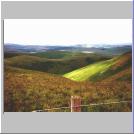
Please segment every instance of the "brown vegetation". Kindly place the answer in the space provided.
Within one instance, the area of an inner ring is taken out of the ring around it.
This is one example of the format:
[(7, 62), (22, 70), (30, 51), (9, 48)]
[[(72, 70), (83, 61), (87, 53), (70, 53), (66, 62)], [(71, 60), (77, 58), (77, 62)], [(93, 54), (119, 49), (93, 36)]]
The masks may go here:
[[(70, 104), (70, 99), (71, 95), (76, 95), (80, 96), (84, 99), (83, 103), (87, 102), (88, 103), (104, 102), (123, 100), (131, 100), (131, 89), (132, 89), (130, 81), (113, 81), (108, 82), (106, 81), (93, 83), (89, 82), (75, 82), (57, 75), (50, 74), (41, 72), (21, 69), (10, 67), (5, 67), (4, 88), (4, 110), (7, 111), (31, 111), (39, 109), (45, 110), (45, 109), (49, 108), (65, 106), (69, 106)], [(124, 106), (126, 107), (122, 107), (115, 105), (110, 106), (112, 105), (106, 107), (102, 106), (99, 108), (89, 108), (83, 111), (131, 111), (131, 105), (129, 104)]]

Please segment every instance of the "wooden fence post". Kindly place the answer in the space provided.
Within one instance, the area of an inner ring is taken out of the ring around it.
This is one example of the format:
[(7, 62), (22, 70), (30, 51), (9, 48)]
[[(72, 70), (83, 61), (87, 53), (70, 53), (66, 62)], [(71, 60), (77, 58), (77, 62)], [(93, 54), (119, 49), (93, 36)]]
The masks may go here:
[(81, 97), (79, 96), (71, 96), (71, 112), (81, 112)]

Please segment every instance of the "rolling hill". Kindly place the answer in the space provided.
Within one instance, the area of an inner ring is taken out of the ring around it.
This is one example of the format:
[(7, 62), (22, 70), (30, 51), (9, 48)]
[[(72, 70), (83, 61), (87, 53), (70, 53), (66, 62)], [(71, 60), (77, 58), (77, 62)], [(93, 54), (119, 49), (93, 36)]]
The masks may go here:
[(131, 80), (131, 68), (132, 60), (132, 56), (131, 52), (129, 52), (122, 55), (109, 60), (98, 62), (84, 67), (73, 71), (69, 73), (65, 74), (64, 73), (64, 78), (65, 77), (72, 80), (77, 81), (83, 81), (87, 80), (94, 81), (98, 81), (107, 79), (114, 75), (114, 76), (118, 77), (118, 80), (123, 80), (123, 78), (119, 78), (119, 76), (122, 77), (123, 75), (125, 80), (125, 77)]
[[(12, 54), (12, 55), (8, 53), (9, 54), (4, 54), (7, 55), (5, 56), (10, 58), (6, 58), (5, 59), (5, 65), (9, 65), (15, 67), (19, 67), (19, 68), (35, 70), (40, 71), (57, 74), (64, 74), (71, 71), (85, 66), (89, 64), (91, 64), (97, 61), (100, 61), (105, 60), (110, 58), (103, 55), (97, 54), (85, 54), (81, 53), (65, 52), (53, 52), (53, 55), (52, 52), (46, 52), (48, 53), (43, 53), (29, 54), (21, 54), (19, 53), (18, 55)], [(56, 57), (56, 59), (52, 59), (55, 57)]]
[[(12, 53), (5, 53), (4, 66), (4, 111), (9, 112), (13, 111), (14, 112), (29, 112), (35, 110), (43, 110), (56, 107), (66, 107), (70, 106), (70, 99), (72, 95), (78, 96), (82, 96), (82, 104), (98, 103), (107, 102), (126, 100), (131, 101), (132, 97), (132, 55), (130, 51), (122, 55), (112, 58), (108, 56), (107, 57), (102, 54), (98, 54), (92, 53), (86, 54), (78, 52), (57, 51), (52, 51), (32, 53)], [(132, 111), (131, 103), (116, 105), (118, 104), (111, 104), (106, 106), (102, 106), (82, 107), (82, 111), (110, 112), (113, 111)], [(59, 111), (70, 111), (70, 109), (62, 109)], [(51, 111), (57, 111), (56, 109)]]
[(13, 57), (19, 55), (26, 55), (35, 56), (43, 58), (52, 59), (65, 59), (74, 58), (80, 56), (86, 56), (90, 55), (87, 53), (77, 52), (63, 51), (53, 51), (55, 50), (51, 51), (39, 52), (25, 52), (21, 53), (17, 52), (6, 52), (4, 53), (4, 57), (7, 58)]
[[(6, 112), (10, 112), (14, 111), (15, 112), (27, 112), (40, 109), (43, 110), (50, 108), (66, 106), (70, 106), (70, 97), (73, 95), (77, 95), (82, 97), (82, 102), (87, 104), (88, 103), (109, 102), (114, 101), (127, 100), (131, 100), (131, 82), (123, 81), (118, 82), (118, 81), (95, 83), (87, 82), (76, 82), (57, 75), (42, 72), (24, 69), (17, 68), (8, 66), (5, 67), (4, 82), (4, 111)], [(126, 104), (121, 106), (113, 104), (113, 105), (95, 107), (84, 108), (83, 111), (100, 111), (98, 112), (105, 111), (131, 111), (131, 104)], [(59, 111), (70, 111), (70, 109), (62, 109)]]
[(80, 52), (76, 52), (64, 51), (47, 51), (45, 52), (39, 52), (30, 54), (30, 55), (37, 56), (42, 58), (53, 59), (66, 59), (75, 58), (83, 56), (91, 56), (88, 54)]

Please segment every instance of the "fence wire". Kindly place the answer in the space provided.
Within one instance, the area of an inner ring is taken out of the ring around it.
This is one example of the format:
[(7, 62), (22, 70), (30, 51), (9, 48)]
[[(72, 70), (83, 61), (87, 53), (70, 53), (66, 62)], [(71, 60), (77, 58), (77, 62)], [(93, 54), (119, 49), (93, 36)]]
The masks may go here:
[(54, 110), (67, 109), (75, 108), (80, 107), (86, 107), (93, 106), (106, 105), (113, 104), (126, 103), (131, 103), (130, 99), (129, 101), (117, 101), (111, 102), (97, 103), (93, 103), (81, 105), (70, 107), (72, 106), (64, 107), (59, 107), (53, 108), (42, 110), (36, 110), (32, 112), (44, 112)]

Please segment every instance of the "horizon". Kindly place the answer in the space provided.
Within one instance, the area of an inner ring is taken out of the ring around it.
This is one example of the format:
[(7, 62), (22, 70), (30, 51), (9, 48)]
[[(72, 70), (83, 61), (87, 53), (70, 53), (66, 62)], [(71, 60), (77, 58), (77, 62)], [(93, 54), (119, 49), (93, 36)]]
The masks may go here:
[(83, 47), (88, 47), (86, 48), (92, 47), (96, 47), (94, 46), (98, 47), (109, 46), (132, 46), (132, 43), (124, 43), (120, 44), (116, 43), (117, 44), (79, 44), (65, 45), (51, 44), (42, 45), (38, 44), (25, 44), (11, 43), (4, 43), (4, 45), (14, 45), (27, 46), (53, 46), (57, 47), (55, 46), (60, 47), (74, 47), (72, 46), (76, 47), (74, 46)]

